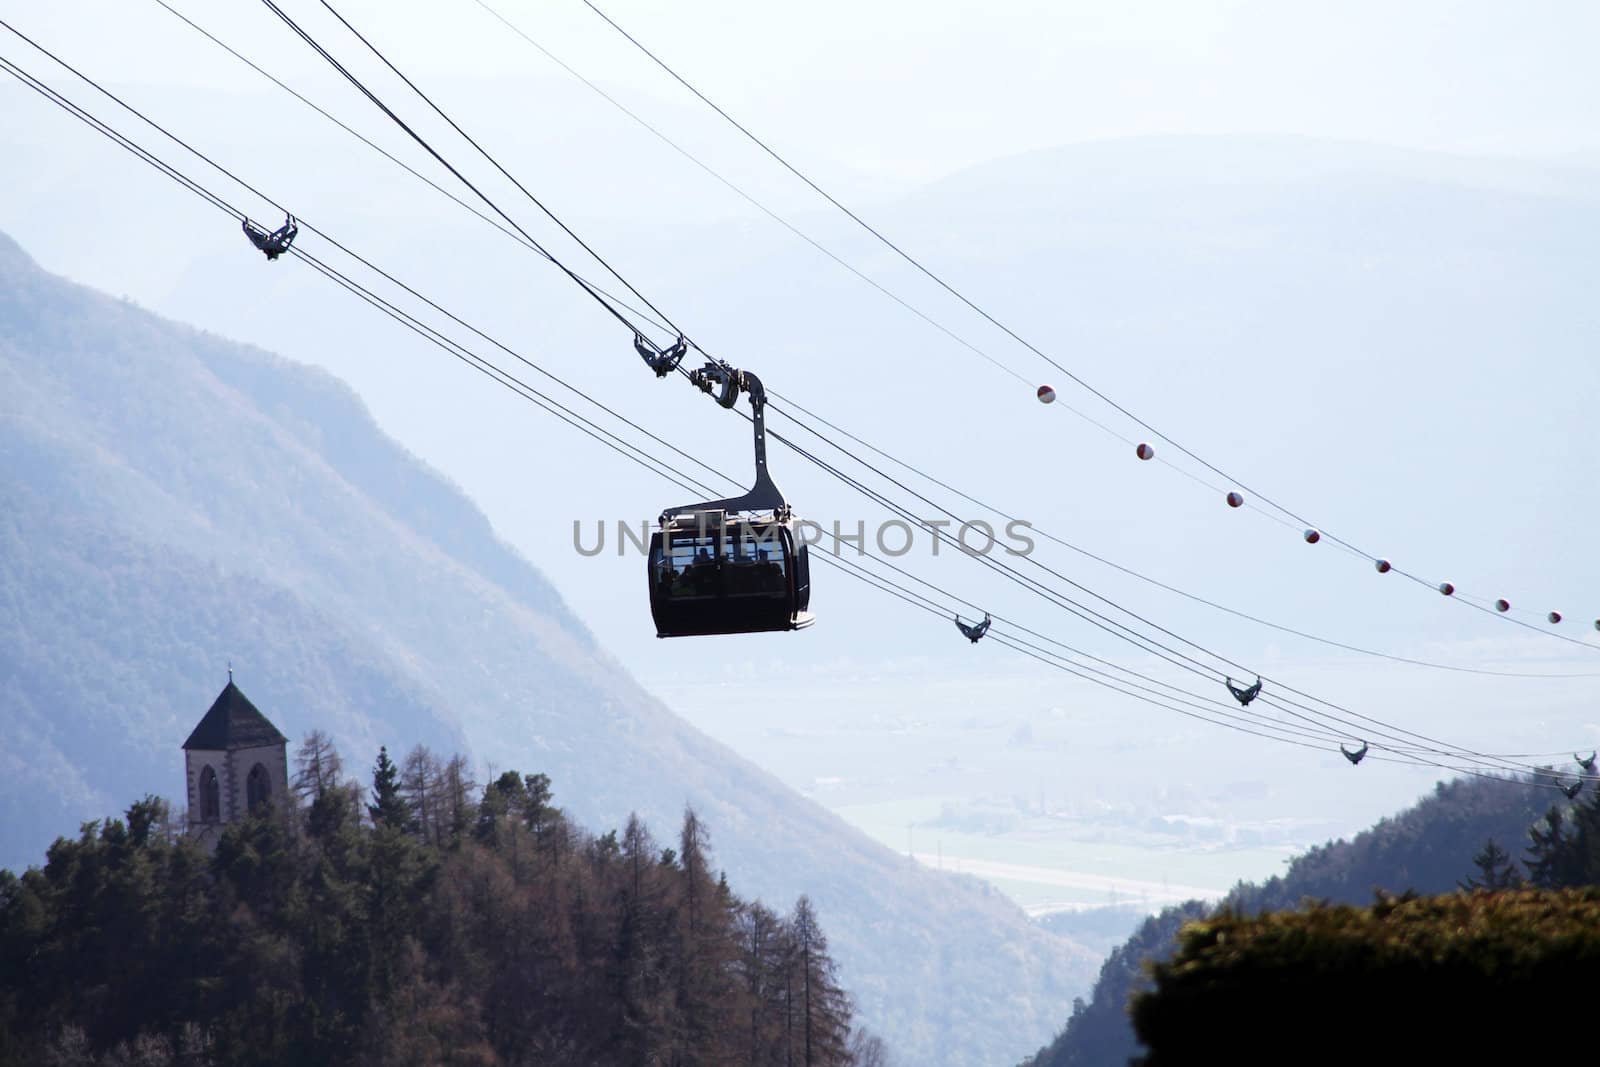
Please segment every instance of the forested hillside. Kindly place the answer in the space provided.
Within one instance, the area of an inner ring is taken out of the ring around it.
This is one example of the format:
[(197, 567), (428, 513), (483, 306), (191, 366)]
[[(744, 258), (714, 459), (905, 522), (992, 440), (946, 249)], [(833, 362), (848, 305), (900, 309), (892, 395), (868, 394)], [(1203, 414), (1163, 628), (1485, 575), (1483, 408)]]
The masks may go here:
[(1591, 783), (1586, 795), (1575, 804), (1558, 798), (1532, 826), (1510, 840), (1490, 834), (1470, 857), (1474, 873), (1451, 891), (1429, 896), (1382, 894), (1366, 907), (1312, 900), (1297, 908), (1251, 910), (1245, 904), (1184, 927), (1172, 959), (1156, 963), (1147, 989), (1133, 996), (1128, 1010), (1148, 1064), (1274, 1061), (1330, 1018), (1355, 1019), (1381, 1037), (1385, 1059), (1396, 1062), (1517, 1062), (1527, 1057), (1527, 1038), (1514, 1028), (1462, 1025), (1462, 1020), (1582, 1016), (1592, 1000), (1587, 980), (1600, 956), (1600, 798)]
[(175, 793), (182, 780), (179, 747), (221, 683), (230, 657), (259, 708), (290, 737), (323, 728), (348, 752), (371, 752), (395, 736), (547, 773), (565, 786), (565, 807), (588, 826), (621, 826), (632, 810), (656, 825), (675, 825), (687, 804), (718, 829), (718, 859), (746, 893), (781, 902), (806, 892), (829, 922), (834, 954), (864, 1018), (908, 1062), (965, 1067), (993, 1062), (996, 1047), (1012, 1059), (1049, 1036), (1057, 1006), (1088, 986), (1093, 960), (1070, 941), (1030, 924), (1019, 908), (986, 887), (909, 864), (691, 727), (639, 687), (578, 622), (544, 577), (501, 542), (469, 499), (381, 434), (351, 390), (324, 373), (187, 328), (41, 272), (14, 243), (0, 237), (0, 702), (8, 737), (0, 758), (0, 865), (32, 863), (61, 829), (121, 808), (129, 797)]
[(883, 1067), (887, 1057), (879, 1040), (852, 1028), (852, 1003), (838, 981), (818, 913), (803, 894), (786, 916), (737, 895), (716, 872), (706, 825), (686, 812), (674, 847), (661, 847), (637, 818), (598, 836), (572, 823), (555, 804), (547, 776), (506, 771), (479, 791), (460, 757), (443, 763), (419, 746), (398, 766), (381, 750), (368, 789), (342, 778), (336, 752), (320, 734), (303, 744), (293, 796), (227, 828), (213, 856), (174, 830), (166, 802), (147, 796), (121, 818), (87, 822), (76, 839), (58, 838), (42, 867), (0, 874), (0, 1065), (7, 1067), (241, 1067), (287, 1063), (632, 1066), (647, 1063)]
[[(1380, 897), (1366, 907), (1315, 903), (1299, 909), (1248, 916), (1229, 912), (1183, 928), (1174, 958), (1154, 965), (1151, 990), (1135, 996), (1130, 1011), (1139, 1040), (1146, 1048), (1140, 1067), (1207, 1067), (1219, 1063), (1276, 1063), (1308, 1044), (1307, 1035), (1325, 1033), (1330, 1020), (1356, 1020), (1372, 1039), (1374, 1058), (1385, 1063), (1515, 1063), (1529, 1060), (1528, 1036), (1513, 1026), (1481, 1025), (1492, 1020), (1522, 1018), (1583, 1018), (1593, 1005), (1589, 977), (1600, 962), (1600, 888), (1557, 890), (1523, 889)], [(1297, 1062), (1333, 1062), (1332, 1050), (1295, 1053)]]
[[(1529, 831), (1547, 811), (1555, 793), (1547, 784), (1474, 778), (1441, 783), (1415, 806), (1349, 839), (1330, 842), (1294, 859), (1286, 873), (1259, 884), (1240, 883), (1218, 906), (1248, 914), (1294, 908), (1306, 899), (1356, 905), (1371, 903), (1375, 891), (1431, 893), (1449, 892), (1480, 873), (1473, 861), (1489, 838), (1504, 843), (1518, 855), (1530, 840)], [(1184, 923), (1205, 917), (1215, 909), (1200, 902), (1188, 902), (1151, 918), (1105, 961), (1091, 997), (1074, 1003), (1071, 1017), (1057, 1039), (1026, 1062), (1027, 1067), (1093, 1067), (1126, 1064), (1138, 1048), (1126, 1007), (1132, 993), (1146, 984), (1145, 962), (1166, 959), (1176, 949), (1175, 935)]]

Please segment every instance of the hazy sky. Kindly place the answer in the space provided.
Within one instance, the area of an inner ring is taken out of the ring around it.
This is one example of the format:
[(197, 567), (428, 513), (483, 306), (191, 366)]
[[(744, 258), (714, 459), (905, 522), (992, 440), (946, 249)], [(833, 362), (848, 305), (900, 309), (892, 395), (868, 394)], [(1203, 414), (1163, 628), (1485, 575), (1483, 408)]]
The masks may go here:
[[(719, 0), (673, 3), (608, 0), (609, 13), (731, 111), (818, 164), (831, 161), (918, 179), (1005, 153), (1083, 140), (1151, 133), (1286, 132), (1470, 152), (1565, 154), (1600, 150), (1592, 112), (1600, 80), (1590, 46), (1600, 35), (1600, 8), (1585, 2), (1504, 3), (1419, 0), (1404, 2), (1095, 2), (928, 0), (817, 0), (801, 5)], [(0, 5), (20, 27), (71, 45), (71, 54), (112, 79), (203, 85), (243, 85), (231, 62), (186, 39), (190, 34), (150, 0), (11, 1)], [(339, 9), (415, 72), (495, 77), (556, 71), (471, 0), (344, 0)], [(673, 98), (679, 90), (577, 0), (495, 0), (493, 6), (541, 43), (598, 81)], [(317, 63), (260, 4), (171, 1), (229, 39), (275, 42), (274, 69), (299, 76)], [(299, 0), (283, 5), (315, 33), (331, 31), (331, 19), (316, 2)]]

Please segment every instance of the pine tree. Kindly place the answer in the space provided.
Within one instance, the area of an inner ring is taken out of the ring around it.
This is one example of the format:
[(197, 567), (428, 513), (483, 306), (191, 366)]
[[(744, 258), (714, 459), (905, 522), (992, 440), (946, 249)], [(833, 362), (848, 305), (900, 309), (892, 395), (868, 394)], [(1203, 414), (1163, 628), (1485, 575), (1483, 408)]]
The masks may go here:
[(675, 871), (681, 905), (678, 911), (674, 965), (677, 971), (677, 1042), (685, 1062), (706, 1064), (722, 1062), (717, 1050), (733, 1051), (728, 1037), (742, 1029), (732, 972), (737, 950), (734, 940), (733, 916), (728, 899), (711, 877), (708, 860), (709, 832), (692, 809), (685, 810)]
[(505, 771), (493, 782), (484, 787), (483, 795), (478, 807), (474, 836), (478, 841), (487, 845), (496, 846), (502, 844), (502, 829), (507, 820), (524, 807), (525, 789), (520, 775), (515, 771)]
[(1561, 852), (1564, 836), (1565, 818), (1559, 807), (1551, 807), (1545, 817), (1529, 829), (1530, 840), (1524, 865), (1527, 870), (1529, 883), (1536, 888), (1551, 888), (1560, 885), (1560, 872), (1563, 865)]
[(368, 923), (367, 945), (370, 953), (369, 969), (378, 995), (385, 998), (394, 991), (410, 931), (416, 927), (419, 916), (419, 898), (425, 891), (434, 871), (434, 863), (414, 838), (403, 828), (374, 815), (375, 830), (368, 845), (365, 910)]
[(442, 822), (448, 843), (453, 848), (458, 846), (465, 838), (474, 821), (475, 816), (471, 798), (477, 786), (465, 757), (456, 754), (446, 765), (440, 780), (443, 807)]
[(1553, 873), (1557, 887), (1572, 887), (1595, 884), (1600, 875), (1600, 793), (1592, 791), (1588, 800), (1572, 804), (1568, 811), (1567, 831), (1556, 851)]
[(314, 839), (327, 840), (346, 832), (359, 822), (362, 805), (361, 791), (358, 784), (352, 782), (329, 786), (314, 798), (306, 812), (306, 830)]
[(384, 827), (400, 831), (406, 830), (410, 821), (406, 804), (400, 793), (398, 767), (389, 759), (385, 746), (380, 748), (380, 753), (374, 768), (373, 777), (372, 800), (367, 809), (374, 827)]
[(535, 849), (548, 865), (558, 863), (568, 838), (568, 827), (561, 808), (552, 805), (553, 793), (549, 777), (542, 773), (524, 777), (523, 820), (534, 840)]
[(655, 841), (636, 813), (629, 816), (620, 843), (621, 879), (621, 912), (612, 967), (612, 987), (621, 1011), (622, 1026), (618, 1034), (620, 1059), (627, 1063), (668, 1062), (673, 1022), (672, 990), (668, 984), (664, 957), (669, 926), (669, 906)]
[(305, 736), (296, 754), (296, 773), (292, 789), (303, 805), (308, 805), (327, 791), (340, 785), (342, 780), (342, 761), (331, 739), (322, 730), (314, 730)]
[(550, 804), (553, 795), (549, 777), (542, 773), (525, 776), (523, 782), (523, 813), (525, 825), (536, 837), (540, 834), (552, 816), (559, 811)]
[(1480, 874), (1458, 883), (1463, 889), (1472, 890), (1482, 889), (1496, 891), (1521, 887), (1523, 881), (1511, 856), (1492, 839), (1488, 839), (1482, 849), (1472, 857), (1472, 861)]
[(748, 1016), (740, 1059), (743, 1063), (764, 1065), (783, 1062), (779, 1055), (783, 1043), (785, 1010), (784, 964), (788, 946), (783, 924), (775, 914), (758, 901), (740, 907), (736, 921), (738, 948), (735, 965), (743, 990)]
[(791, 924), (799, 989), (798, 1020), (801, 1030), (802, 1063), (807, 1067), (844, 1067), (848, 1062), (847, 1040), (850, 1028), (851, 1007), (848, 996), (837, 983), (836, 966), (827, 952), (827, 942), (808, 897), (803, 894), (797, 901)]
[(424, 843), (436, 845), (443, 840), (445, 828), (442, 818), (443, 773), (437, 761), (427, 748), (419, 744), (413, 747), (403, 761), (400, 779), (400, 791), (410, 816), (410, 828)]

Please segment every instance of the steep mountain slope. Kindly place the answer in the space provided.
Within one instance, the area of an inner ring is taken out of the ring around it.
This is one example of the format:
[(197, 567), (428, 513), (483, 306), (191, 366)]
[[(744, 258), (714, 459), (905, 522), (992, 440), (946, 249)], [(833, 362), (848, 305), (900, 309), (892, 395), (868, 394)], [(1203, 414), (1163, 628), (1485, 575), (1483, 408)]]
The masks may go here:
[[(1357, 905), (1370, 904), (1374, 891), (1433, 893), (1449, 892), (1475, 873), (1471, 858), (1489, 838), (1520, 859), (1529, 827), (1549, 808), (1556, 794), (1547, 786), (1476, 779), (1460, 779), (1438, 787), (1413, 807), (1348, 840), (1333, 841), (1296, 858), (1286, 873), (1261, 884), (1240, 884), (1222, 904), (1248, 914), (1290, 908), (1307, 899)], [(1105, 961), (1091, 999), (1077, 1002), (1062, 1035), (1027, 1062), (1029, 1067), (1084, 1067), (1127, 1063), (1139, 1048), (1125, 1009), (1130, 993), (1144, 982), (1143, 966), (1146, 960), (1167, 958), (1175, 948), (1174, 936), (1183, 923), (1206, 916), (1213, 909), (1193, 900), (1151, 918)]]
[(1047, 1037), (1062, 1005), (1087, 985), (1089, 958), (1070, 942), (1030, 925), (1020, 911), (975, 880), (936, 875), (908, 864), (679, 720), (605, 655), (537, 572), (504, 547), (466, 498), (378, 433), (355, 396), (330, 377), (168, 322), (42, 273), (13, 242), (0, 236), (0, 712), (9, 740), (0, 762), (0, 864), (38, 862), (48, 839), (79, 820), (107, 814), (144, 790), (174, 796), (180, 784), (178, 745), (222, 682), (222, 661), (233, 656), (249, 695), (293, 739), (316, 727), (333, 732), (353, 769), (368, 766), (378, 744), (464, 747), (552, 777), (559, 801), (590, 826), (617, 826), (634, 808), (657, 826), (674, 826), (689, 803), (711, 828), (717, 863), (749, 891), (784, 908), (802, 891), (812, 896), (866, 1025), (884, 1035), (906, 1063), (968, 1065), (1015, 1058)]

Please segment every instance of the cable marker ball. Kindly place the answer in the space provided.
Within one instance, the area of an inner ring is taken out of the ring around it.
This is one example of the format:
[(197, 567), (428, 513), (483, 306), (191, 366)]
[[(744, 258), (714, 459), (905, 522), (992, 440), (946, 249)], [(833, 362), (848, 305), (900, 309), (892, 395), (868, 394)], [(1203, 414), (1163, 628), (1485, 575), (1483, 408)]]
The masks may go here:
[(1553, 624), (1559, 624), (1562, 620), (1562, 615), (1556, 611), (1552, 611), (1547, 616), (1548, 621)]
[(1152, 459), (1155, 453), (1153, 447), (1147, 443), (1139, 443), (1136, 449), (1136, 455), (1141, 460), (1148, 460)]
[(1379, 574), (1388, 573), (1391, 569), (1391, 564), (1388, 560), (1380, 558), (1374, 561), (1375, 568)]
[(1440, 593), (1446, 596), (1451, 596), (1455, 592), (1455, 588), (1451, 582), (1443, 582), (1437, 587)]
[(1228, 506), (1235, 508), (1241, 507), (1244, 501), (1242, 495), (1235, 491), (1230, 491), (1225, 498)]
[(1600, 619), (1596, 619), (1594, 623), (1595, 629), (1600, 632)]
[(1053, 403), (1056, 398), (1055, 390), (1050, 385), (1041, 385), (1038, 389), (1036, 395), (1041, 402), (1047, 404)]
[(1304, 540), (1309, 544), (1315, 544), (1319, 542), (1321, 537), (1320, 532), (1314, 529), (1308, 529), (1304, 531)]
[(1494, 606), (1498, 612), (1504, 613), (1508, 611), (1510, 606), (1508, 601), (1504, 599), (1497, 599)]

